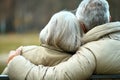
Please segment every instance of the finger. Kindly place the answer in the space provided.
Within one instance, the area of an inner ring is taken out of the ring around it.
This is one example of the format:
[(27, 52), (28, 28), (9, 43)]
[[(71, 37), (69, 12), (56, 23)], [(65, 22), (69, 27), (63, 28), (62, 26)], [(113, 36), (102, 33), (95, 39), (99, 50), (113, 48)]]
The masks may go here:
[(20, 46), (20, 47), (15, 50), (22, 50), (22, 47), (24, 46)]
[(10, 60), (15, 56), (16, 56), (16, 51), (12, 50), (13, 51), (10, 51), (7, 62), (8, 64)]
[(22, 50), (16, 50), (15, 54), (16, 52), (16, 55), (20, 55)]
[(17, 51), (12, 50), (11, 52), (10, 50), (9, 57), (16, 54), (14, 53)]
[(16, 48), (16, 54), (20, 55), (22, 52), (22, 47), (24, 46), (20, 46), (17, 50)]

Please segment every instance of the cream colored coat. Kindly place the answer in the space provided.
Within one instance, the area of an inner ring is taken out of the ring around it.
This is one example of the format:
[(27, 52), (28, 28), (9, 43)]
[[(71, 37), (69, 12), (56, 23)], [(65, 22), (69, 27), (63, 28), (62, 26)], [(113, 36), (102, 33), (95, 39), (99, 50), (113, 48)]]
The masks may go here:
[[(52, 66), (54, 66), (61, 62), (63, 62), (69, 59), (72, 55), (68, 53), (66, 53), (63, 51), (54, 47), (50, 46), (43, 44), (45, 45), (39, 46), (32, 45), (30, 46), (25, 46), (20, 49), (22, 49), (21, 54), (23, 56), (27, 59), (32, 63), (36, 65)], [(2, 73), (2, 75), (7, 75), (8, 71), (7, 68), (8, 70), (7, 66)]]
[[(12, 59), (8, 65), (8, 74), (10, 79), (13, 80), (85, 80), (89, 78), (93, 73), (100, 74), (116, 74), (120, 73), (120, 22), (112, 22), (114, 23), (109, 23), (99, 26), (96, 27), (88, 32), (83, 38), (83, 42), (87, 43), (88, 44), (86, 44), (79, 48), (79, 50), (70, 58), (66, 61), (59, 64), (55, 66), (51, 67), (40, 65), (37, 66), (33, 64), (28, 60), (21, 56), (15, 56), (13, 60)], [(88, 43), (86, 42), (90, 42)], [(95, 41), (96, 40), (98, 41)]]
[(26, 46), (22, 47), (22, 54), (20, 54), (26, 58), (26, 59), (31, 60), (29, 61), (36, 65), (43, 64), (41, 65), (48, 66), (53, 66), (61, 62), (68, 60), (71, 56), (70, 54), (66, 53), (63, 51), (59, 49), (57, 49), (53, 47), (46, 45), (48, 46)]

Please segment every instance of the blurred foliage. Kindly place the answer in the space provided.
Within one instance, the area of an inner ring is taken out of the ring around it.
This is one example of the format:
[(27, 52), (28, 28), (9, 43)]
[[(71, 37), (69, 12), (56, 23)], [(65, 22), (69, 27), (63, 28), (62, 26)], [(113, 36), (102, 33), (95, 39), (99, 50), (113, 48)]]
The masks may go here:
[(112, 17), (112, 21), (119, 21), (120, 19), (120, 14), (119, 16), (120, 12), (119, 8), (120, 6), (120, 0), (106, 0), (109, 2), (111, 15)]
[(0, 10), (0, 32), (4, 33), (14, 31), (20, 33), (21, 33), (33, 30), (36, 29), (34, 30), (40, 31), (48, 22), (51, 16), (55, 13), (62, 10), (72, 10), (76, 9), (79, 4), (81, 0), (0, 0), (0, 7), (1, 5)]
[[(69, 11), (77, 9), (78, 6), (82, 0), (0, 0), (0, 32), (3, 33), (12, 32), (16, 32), (21, 33), (34, 30), (37, 31), (35, 30), (39, 31), (46, 25), (53, 14), (62, 10), (71, 10)], [(109, 2), (111, 15), (112, 17), (112, 21), (116, 21), (120, 20), (120, 14), (119, 16), (120, 12), (119, 7), (120, 0), (106, 0)]]

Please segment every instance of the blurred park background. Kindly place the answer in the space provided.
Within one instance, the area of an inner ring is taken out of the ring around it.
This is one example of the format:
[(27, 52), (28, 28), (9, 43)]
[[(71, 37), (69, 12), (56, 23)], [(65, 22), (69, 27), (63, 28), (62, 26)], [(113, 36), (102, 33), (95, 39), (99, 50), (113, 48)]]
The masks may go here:
[[(47, 24), (52, 15), (57, 12), (63, 10), (70, 10), (70, 11), (74, 10), (78, 7), (79, 3), (83, 0), (0, 0), (0, 73), (6, 65), (6, 61), (8, 54), (9, 51), (13, 49), (15, 49), (20, 46), (23, 45), (23, 46), (28, 45), (38, 45), (40, 44), (38, 36), (39, 36), (39, 33), (43, 27)], [(110, 12), (112, 17), (112, 21), (119, 21), (120, 19), (120, 9), (119, 11), (120, 4), (120, 0), (108, 0), (110, 7)]]

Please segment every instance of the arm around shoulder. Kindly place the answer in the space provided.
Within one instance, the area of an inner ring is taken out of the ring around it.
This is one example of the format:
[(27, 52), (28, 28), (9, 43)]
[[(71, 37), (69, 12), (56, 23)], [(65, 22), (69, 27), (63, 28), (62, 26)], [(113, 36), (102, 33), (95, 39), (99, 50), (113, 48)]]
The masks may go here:
[(85, 80), (89, 78), (92, 74), (95, 68), (95, 59), (93, 55), (94, 54), (90, 54), (92, 53), (86, 49), (83, 48), (84, 50), (79, 51), (71, 57), (68, 61), (64, 62), (61, 63), (55, 66), (51, 67), (40, 65), (37, 66), (31, 63), (26, 59), (24, 57), (20, 56), (15, 57), (9, 64), (8, 67), (8, 74), (10, 78), (10, 79), (15, 80), (57, 80), (55, 79), (60, 80)]

